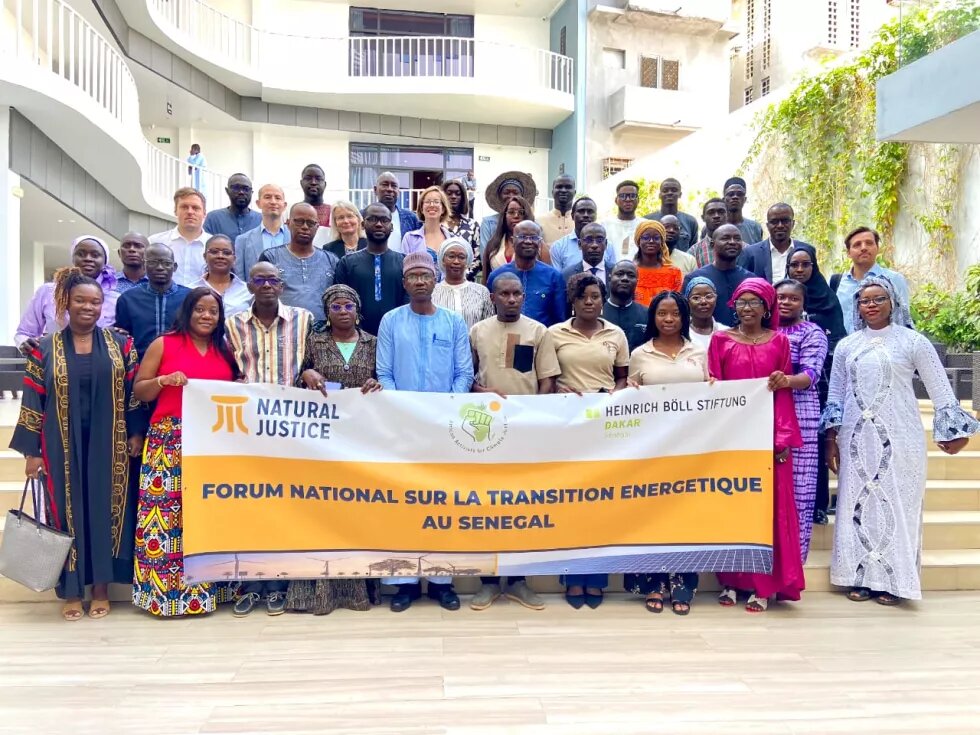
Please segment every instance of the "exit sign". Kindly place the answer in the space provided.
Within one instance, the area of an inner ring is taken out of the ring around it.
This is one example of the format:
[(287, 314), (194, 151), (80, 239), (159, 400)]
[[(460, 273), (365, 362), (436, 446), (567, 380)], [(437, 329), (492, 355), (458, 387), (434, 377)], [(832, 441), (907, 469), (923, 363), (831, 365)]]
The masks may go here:
[(489, 156), (479, 156), (478, 159), (481, 162), (488, 162), (491, 160)]
[(169, 137), (157, 137), (156, 141), (160, 144), (170, 144), (171, 142), (171, 138)]

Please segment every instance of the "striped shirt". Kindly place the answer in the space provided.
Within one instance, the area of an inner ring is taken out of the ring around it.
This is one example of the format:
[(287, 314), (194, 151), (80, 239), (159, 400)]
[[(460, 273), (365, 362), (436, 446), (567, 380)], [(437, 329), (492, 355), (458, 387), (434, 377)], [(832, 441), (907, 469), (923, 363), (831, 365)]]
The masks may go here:
[(443, 281), (436, 285), (432, 295), (432, 301), (438, 306), (460, 314), (469, 328), (481, 321), (495, 315), (494, 307), (488, 290), (483, 285), (467, 281), (457, 285), (451, 285)]
[(226, 327), (231, 349), (244, 375), (250, 383), (273, 383), (283, 385), (293, 385), (297, 380), (304, 357), (306, 339), (313, 319), (310, 311), (280, 303), (278, 316), (268, 328), (254, 315), (251, 307), (227, 320)]

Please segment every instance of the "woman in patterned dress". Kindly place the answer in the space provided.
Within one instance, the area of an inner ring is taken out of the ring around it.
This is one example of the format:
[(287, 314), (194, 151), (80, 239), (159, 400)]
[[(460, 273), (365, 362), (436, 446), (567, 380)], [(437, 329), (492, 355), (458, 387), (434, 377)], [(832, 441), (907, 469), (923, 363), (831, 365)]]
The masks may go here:
[(788, 278), (776, 283), (777, 303), (780, 319), (779, 331), (789, 339), (793, 374), (786, 379), (793, 392), (794, 405), (804, 445), (793, 453), (794, 494), (799, 524), (801, 560), (806, 563), (811, 541), (817, 485), (819, 442), (818, 436), (821, 412), (818, 388), (828, 348), (827, 336), (819, 325), (803, 319), (803, 306), (807, 289), (799, 282)]
[(228, 586), (210, 583), (188, 586), (183, 575), (181, 452), (182, 389), (189, 379), (236, 381), (240, 376), (240, 369), (225, 341), (224, 312), (221, 298), (206, 287), (197, 287), (189, 293), (177, 314), (174, 329), (152, 342), (141, 362), (133, 392), (140, 401), (156, 403), (144, 447), (137, 515), (134, 563), (133, 604), (157, 616), (166, 617), (211, 613), (217, 604), (232, 599)]
[(466, 186), (461, 180), (455, 179), (444, 183), (442, 187), (449, 201), (451, 211), (445, 224), (451, 235), (462, 239), (470, 245), (472, 255), (466, 276), (467, 280), (474, 281), (481, 272), (481, 267), (479, 233), (480, 223), (473, 217), (469, 207)]
[(900, 303), (891, 282), (883, 276), (868, 276), (860, 283), (854, 295), (855, 331), (839, 343), (834, 358), (827, 405), (823, 417), (828, 467), (838, 475), (838, 500), (830, 578), (834, 585), (851, 587), (847, 597), (857, 603), (873, 598), (882, 605), (897, 605), (904, 599), (921, 599), (920, 574), (922, 509), (926, 478), (926, 448), (912, 379), (916, 370), (934, 405), (933, 436), (941, 451), (951, 455), (960, 452), (980, 426), (975, 418), (961, 409), (933, 346), (925, 337), (904, 325), (910, 322), (905, 305)]
[[(344, 389), (359, 389), (364, 393), (382, 389), (376, 378), (376, 338), (357, 327), (360, 320), (360, 298), (355, 290), (345, 285), (335, 284), (326, 290), (323, 296), (323, 306), (328, 319), (314, 323), (306, 342), (304, 361), (301, 366), (300, 383), (307, 388), (327, 393), (326, 383), (338, 383)], [(359, 611), (367, 610), (381, 601), (380, 586), (377, 580), (324, 578), (325, 579), (291, 581), (287, 592), (286, 609), (295, 612), (310, 612), (316, 615), (324, 615), (341, 608)]]
[(437, 306), (459, 313), (470, 328), (480, 321), (494, 316), (495, 311), (488, 289), (483, 285), (466, 280), (466, 273), (471, 264), (472, 256), (467, 243), (458, 237), (452, 237), (444, 242), (439, 252), (439, 265), (443, 273), (443, 279), (436, 286), (432, 295), (432, 301)]

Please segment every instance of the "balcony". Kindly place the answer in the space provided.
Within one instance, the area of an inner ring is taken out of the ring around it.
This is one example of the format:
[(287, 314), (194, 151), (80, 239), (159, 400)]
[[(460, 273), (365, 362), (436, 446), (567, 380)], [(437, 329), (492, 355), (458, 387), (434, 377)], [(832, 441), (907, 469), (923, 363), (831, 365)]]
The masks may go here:
[(607, 113), (610, 130), (638, 133), (644, 132), (675, 133), (670, 137), (679, 138), (704, 126), (708, 120), (709, 114), (701, 96), (690, 92), (626, 85), (610, 95), (607, 104)]
[[(15, 107), (130, 209), (158, 216), (172, 217), (172, 194), (179, 187), (189, 185), (191, 179), (186, 163), (155, 148), (144, 138), (140, 124), (137, 86), (124, 59), (102, 35), (72, 8), (59, 0), (4, 0), (0, 29), (0, 101)], [(222, 190), (225, 176), (201, 168), (197, 176), (201, 189), (213, 194)]]
[(735, 26), (730, 23), (731, 13), (731, 0), (690, 0), (686, 2), (682, 0), (601, 0), (591, 12), (619, 17), (621, 21), (647, 28), (666, 28), (672, 32), (692, 34), (704, 34), (724, 31), (730, 36), (737, 32)]
[[(258, 95), (266, 102), (309, 105), (361, 112), (482, 123), (553, 128), (574, 110), (573, 60), (545, 49), (515, 46), (488, 40), (448, 37), (331, 37), (267, 32), (218, 11), (199, 0), (145, 0), (150, 20), (179, 50), (185, 61), (197, 57), (200, 68), (243, 95)], [(506, 69), (520, 70), (521, 83), (517, 85)]]

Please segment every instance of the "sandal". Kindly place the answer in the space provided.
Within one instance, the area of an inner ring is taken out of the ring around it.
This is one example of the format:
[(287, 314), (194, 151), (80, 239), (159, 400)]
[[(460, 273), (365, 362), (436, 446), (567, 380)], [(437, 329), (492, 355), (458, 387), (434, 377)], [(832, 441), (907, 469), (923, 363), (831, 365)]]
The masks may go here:
[(854, 587), (846, 595), (849, 600), (856, 602), (862, 602), (871, 599), (871, 589), (864, 587)]
[(875, 597), (875, 601), (879, 604), (886, 606), (897, 606), (902, 602), (902, 598), (898, 597), (887, 592), (880, 592)]
[(758, 614), (766, 612), (768, 605), (768, 598), (763, 598), (757, 597), (753, 592), (750, 596), (746, 604), (745, 609), (748, 612), (754, 614)]
[(72, 622), (80, 620), (85, 615), (81, 601), (64, 603), (61, 614), (64, 620), (68, 622)]
[(662, 612), (664, 607), (664, 601), (662, 596), (658, 597), (648, 596), (645, 601), (646, 608), (649, 612), (658, 614)]
[(689, 614), (690, 610), (690, 604), (685, 602), (677, 601), (672, 601), (671, 604), (673, 613), (680, 616), (685, 616)]
[(718, 604), (724, 607), (734, 607), (737, 601), (737, 593), (734, 588), (726, 587), (719, 593), (718, 600)]
[(100, 619), (106, 617), (110, 612), (110, 602), (107, 600), (92, 600), (91, 604), (90, 604), (89, 617), (93, 619)]

